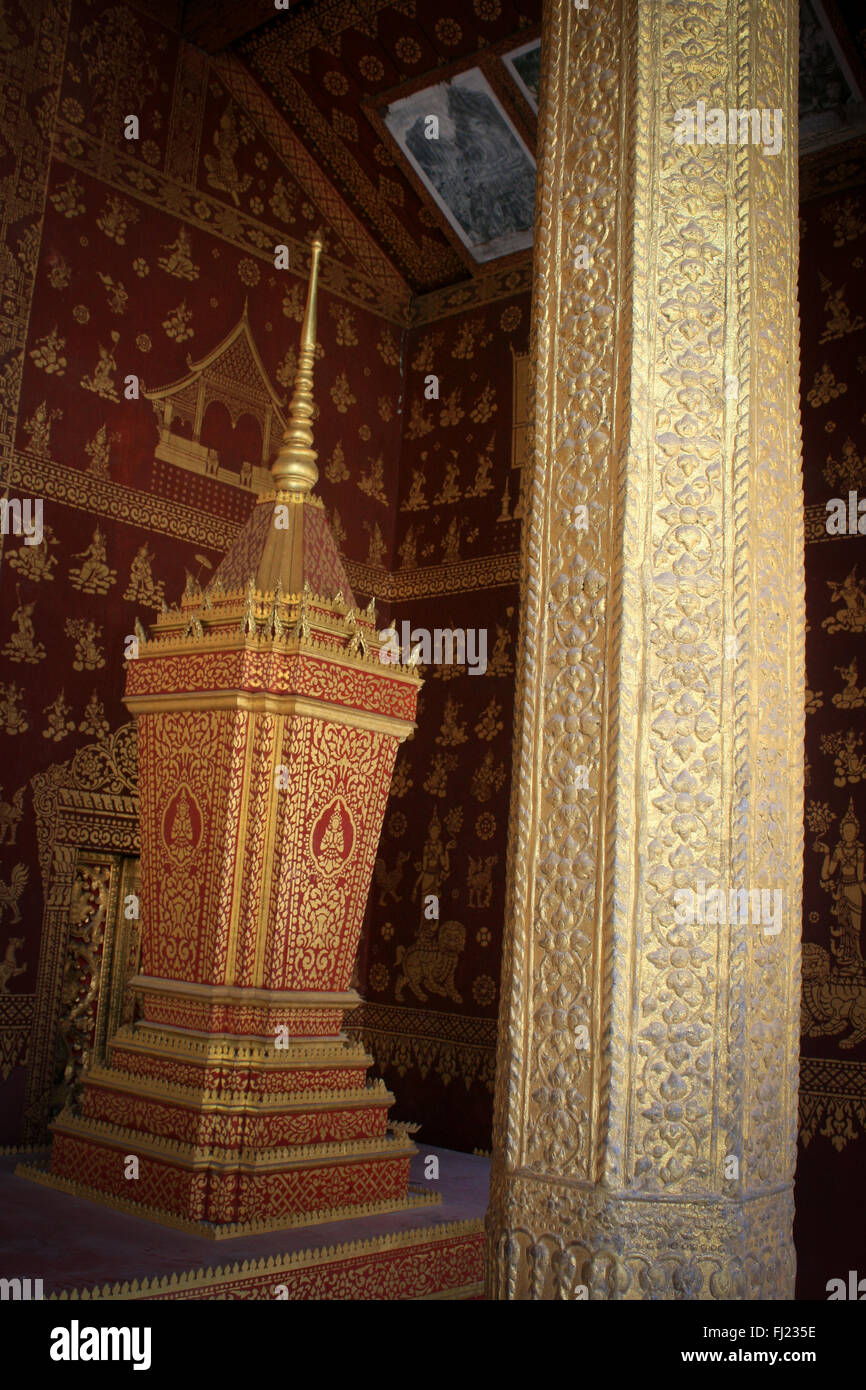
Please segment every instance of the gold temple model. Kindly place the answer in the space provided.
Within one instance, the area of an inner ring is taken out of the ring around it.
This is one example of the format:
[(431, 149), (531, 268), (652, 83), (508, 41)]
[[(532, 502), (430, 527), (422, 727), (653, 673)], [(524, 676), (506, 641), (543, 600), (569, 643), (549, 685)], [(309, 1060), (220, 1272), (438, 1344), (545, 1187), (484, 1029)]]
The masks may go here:
[[(312, 429), (317, 277), (322, 242), (313, 243), (310, 280), (289, 422), (272, 471), (273, 488), (259, 496), (251, 515), (204, 591), (191, 579), (178, 607), (164, 610), (128, 667), (125, 702), (137, 720), (141, 832), (141, 973), (130, 982), (141, 1015), (109, 1040), (106, 1060), (85, 1073), (79, 1105), (69, 1105), (55, 1120), (50, 1170), (20, 1169), (39, 1181), (161, 1221), (217, 1237), (407, 1207), (432, 1200), (407, 1194), (412, 1145), (405, 1133), (389, 1133), (388, 1110), (393, 1098), (382, 1082), (366, 1082), (372, 1058), (342, 1033), (343, 1013), (361, 1001), (350, 984), (397, 748), (412, 729), (420, 681), (414, 669), (380, 662), (374, 605), (359, 611), (314, 487), (317, 477)], [(124, 1175), (129, 1154), (139, 1159), (135, 1184)]]

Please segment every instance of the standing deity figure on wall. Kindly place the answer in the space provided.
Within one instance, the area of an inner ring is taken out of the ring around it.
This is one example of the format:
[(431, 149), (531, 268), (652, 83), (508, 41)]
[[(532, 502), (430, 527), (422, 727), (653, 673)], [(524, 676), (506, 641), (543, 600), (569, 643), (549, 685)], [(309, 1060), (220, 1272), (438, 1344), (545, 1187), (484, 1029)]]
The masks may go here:
[(26, 711), (23, 706), (23, 690), (19, 689), (13, 681), (6, 685), (0, 685), (0, 730), (11, 736), (26, 732), (30, 728)]
[(138, 601), (159, 608), (164, 596), (162, 581), (155, 582), (152, 572), (152, 563), (155, 557), (145, 542), (138, 550), (131, 564), (129, 580), (123, 596), (125, 600), (134, 602)]
[(62, 409), (49, 410), (45, 399), (36, 408), (29, 420), (24, 423), (23, 428), (29, 437), (29, 451), (42, 457), (46, 458), (50, 457), (50, 436), (52, 422), (62, 416)]
[(815, 849), (824, 854), (821, 872), (821, 886), (832, 893), (834, 901), (832, 911), (839, 925), (831, 929), (833, 940), (832, 950), (838, 969), (846, 974), (866, 976), (866, 966), (862, 954), (860, 940), (864, 892), (866, 885), (864, 878), (864, 849), (859, 837), (859, 822), (854, 812), (852, 797), (847, 811), (840, 823), (840, 838), (832, 854), (826, 842), (816, 840)]
[(440, 896), (442, 883), (447, 879), (450, 872), (450, 849), (454, 847), (454, 843), (443, 841), (441, 824), (438, 813), (434, 812), (420, 862), (416, 862), (415, 867), (418, 872), (413, 889), (412, 895), (415, 899), (420, 898), (423, 907), (425, 898), (431, 895)]
[(33, 664), (45, 658), (46, 652), (44, 645), (37, 641), (32, 615), (35, 607), (35, 602), (25, 603), (21, 600), (20, 592), (16, 585), (16, 593), (18, 597), (18, 606), (12, 614), (12, 622), (17, 624), (18, 630), (11, 635), (3, 650), (3, 654), (13, 661)]
[(109, 477), (109, 467), (112, 442), (116, 442), (119, 436), (113, 433), (109, 439), (107, 425), (103, 422), (92, 441), (85, 445), (85, 453), (90, 457), (89, 471), (103, 478)]

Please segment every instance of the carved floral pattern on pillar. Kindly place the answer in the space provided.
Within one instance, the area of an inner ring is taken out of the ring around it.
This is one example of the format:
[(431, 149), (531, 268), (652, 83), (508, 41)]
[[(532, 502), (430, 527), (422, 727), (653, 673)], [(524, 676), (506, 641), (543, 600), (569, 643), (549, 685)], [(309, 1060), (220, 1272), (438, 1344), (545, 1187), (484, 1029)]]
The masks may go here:
[[(609, 1), (579, 12), (564, 0), (547, 9), (536, 239), (535, 436), (540, 442), (524, 495), (522, 646), (490, 1213), (489, 1292), (503, 1298), (738, 1298), (790, 1297), (793, 1289), (792, 1196), (797, 1072), (803, 701), (803, 541), (797, 381), (795, 140), (797, 30), (793, 5), (770, 15), (753, 0), (688, 7)], [(785, 113), (785, 154), (775, 159), (751, 147), (675, 143), (675, 112), (714, 92), (738, 109), (766, 104)], [(785, 917), (773, 935), (741, 917), (731, 925), (678, 919), (675, 894), (703, 883), (782, 893)]]

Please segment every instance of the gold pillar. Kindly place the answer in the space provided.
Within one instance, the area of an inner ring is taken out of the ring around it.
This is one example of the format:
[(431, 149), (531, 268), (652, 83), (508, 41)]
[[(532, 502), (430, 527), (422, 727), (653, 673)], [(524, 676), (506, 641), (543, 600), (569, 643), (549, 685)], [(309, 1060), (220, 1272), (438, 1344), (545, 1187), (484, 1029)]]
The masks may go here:
[[(548, 0), (545, 15), (534, 305), (535, 440), (524, 523), (521, 648), (489, 1237), (488, 1295), (499, 1298), (775, 1298), (793, 1296), (792, 1194), (797, 1088), (804, 693), (804, 578), (798, 386), (797, 9), (793, 0), (647, 0)], [(678, 109), (768, 110), (767, 135), (783, 121), (783, 143), (677, 143)], [(700, 921), (686, 924), (683, 891), (707, 894)], [(713, 888), (724, 892), (733, 924), (712, 924)], [(766, 899), (729, 901), (730, 889), (766, 890)]]

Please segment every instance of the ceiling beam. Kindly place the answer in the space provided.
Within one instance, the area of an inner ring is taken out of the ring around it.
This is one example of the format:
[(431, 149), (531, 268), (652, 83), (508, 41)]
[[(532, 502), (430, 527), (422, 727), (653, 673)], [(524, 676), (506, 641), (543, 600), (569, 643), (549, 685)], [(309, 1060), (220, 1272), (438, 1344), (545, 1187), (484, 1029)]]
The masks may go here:
[(188, 0), (184, 7), (182, 34), (185, 39), (211, 54), (224, 50), (230, 45), (275, 17), (286, 12), (275, 8), (274, 0), (245, 0), (241, 6), (234, 0)]

